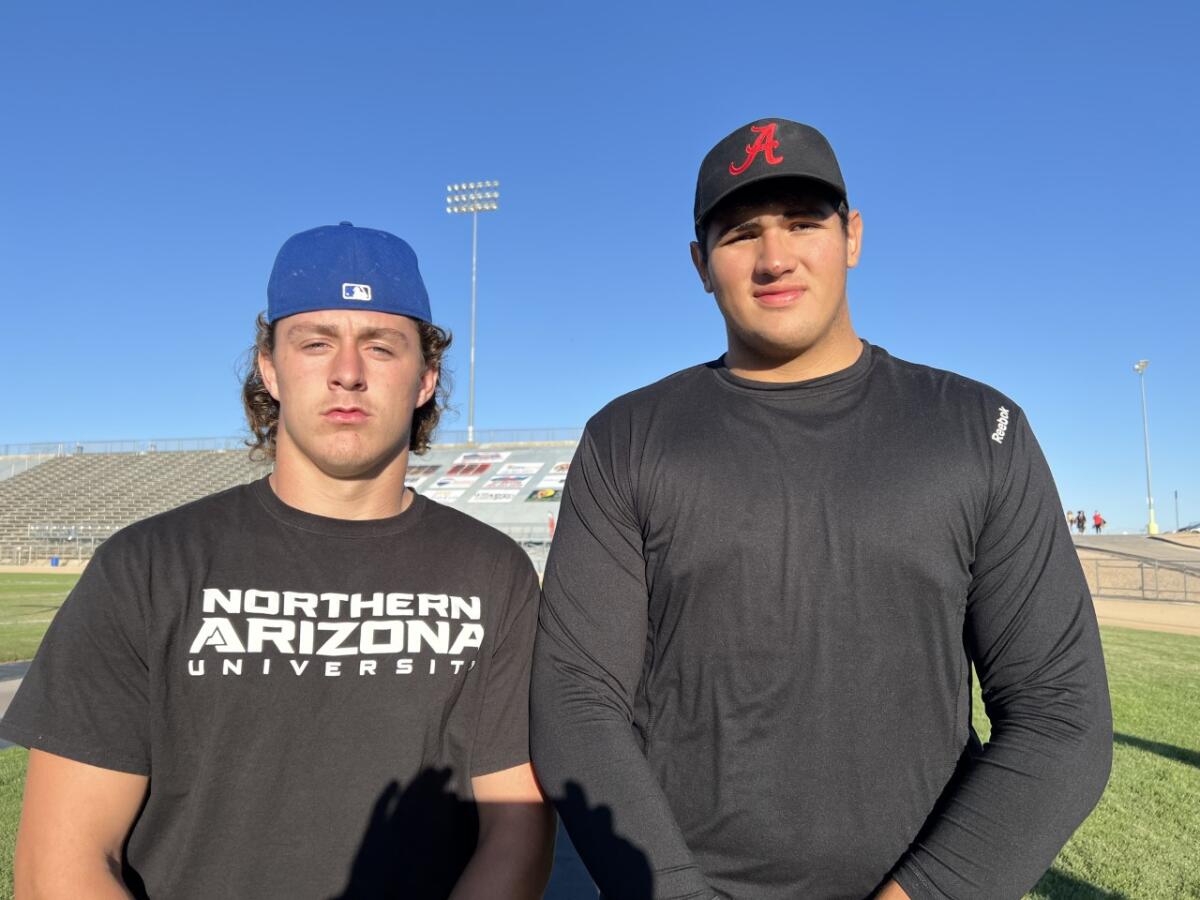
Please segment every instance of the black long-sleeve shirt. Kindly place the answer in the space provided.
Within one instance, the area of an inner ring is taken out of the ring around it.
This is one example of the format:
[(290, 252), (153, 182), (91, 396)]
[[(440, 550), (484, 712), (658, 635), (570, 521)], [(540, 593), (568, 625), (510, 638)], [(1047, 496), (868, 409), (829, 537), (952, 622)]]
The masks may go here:
[[(866, 343), (852, 367), (816, 380), (782, 386), (737, 378), (719, 362), (688, 369), (612, 402), (589, 422), (571, 469), (546, 575), (533, 675), (531, 748), (540, 779), (556, 799), (573, 840), (604, 894), (614, 898), (862, 898), (893, 876), (913, 898), (1017, 897), (1034, 884), (1100, 796), (1110, 767), (1112, 717), (1094, 612), (1048, 468), (1020, 409), (993, 389), (953, 374), (903, 362)], [(993, 735), (982, 749), (970, 728), (970, 664), (977, 668)]]

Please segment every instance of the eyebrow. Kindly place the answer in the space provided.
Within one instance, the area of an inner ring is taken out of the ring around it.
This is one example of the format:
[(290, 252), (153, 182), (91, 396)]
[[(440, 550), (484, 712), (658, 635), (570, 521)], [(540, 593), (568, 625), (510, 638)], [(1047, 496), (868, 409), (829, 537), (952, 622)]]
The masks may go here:
[[(784, 219), (795, 218), (813, 218), (826, 219), (836, 211), (828, 211), (823, 204), (819, 203), (808, 204), (803, 202), (785, 207), (781, 215)], [(752, 220), (745, 220), (735, 225), (731, 225), (720, 230), (720, 235), (749, 232), (758, 228), (757, 223)]]
[[(324, 323), (297, 324), (289, 331), (288, 338), (300, 338), (315, 335), (332, 338), (341, 337), (341, 330), (336, 326)], [(402, 331), (398, 329), (385, 327), (369, 327), (356, 331), (353, 336), (357, 340), (390, 339), (408, 343), (408, 336)]]

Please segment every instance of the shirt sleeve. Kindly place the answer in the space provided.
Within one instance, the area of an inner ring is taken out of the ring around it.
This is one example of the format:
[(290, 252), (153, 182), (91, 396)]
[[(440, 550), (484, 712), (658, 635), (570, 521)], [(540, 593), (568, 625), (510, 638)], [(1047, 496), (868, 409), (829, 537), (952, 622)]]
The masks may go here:
[(24, 679), (0, 725), (0, 735), (16, 743), (103, 768), (143, 775), (150, 775), (149, 678), (145, 652), (146, 632), (143, 609), (144, 585), (131, 573), (136, 567), (122, 550), (120, 535), (102, 545), (55, 616)]
[(714, 897), (697, 865), (635, 735), (632, 724), (634, 699), (642, 671), (647, 635), (648, 598), (641, 535), (629, 483), (628, 440), (598, 427), (594, 419), (584, 434), (570, 469), (544, 582), (531, 689), (531, 749), (538, 778), (555, 803), (574, 844), (604, 897), (666, 900)]
[(1094, 609), (1048, 467), (1024, 417), (1016, 409), (1009, 446), (996, 453), (988, 513), (977, 543), (964, 627), (966, 647), (978, 673), (992, 730), (989, 744), (966, 759), (893, 877), (914, 898), (1017, 898), (1031, 888), (1051, 864), (1060, 849), (1096, 804), (1106, 783), (1111, 763), (1112, 725), (1107, 682)]
[(504, 615), (497, 624), (497, 635), (492, 647), (488, 678), (484, 693), (472, 758), (471, 777), (500, 771), (529, 762), (529, 689), (531, 660), (535, 636), (539, 591), (536, 573), (525, 553), (513, 546), (511, 560), (507, 562), (509, 577), (499, 583), (505, 594)]

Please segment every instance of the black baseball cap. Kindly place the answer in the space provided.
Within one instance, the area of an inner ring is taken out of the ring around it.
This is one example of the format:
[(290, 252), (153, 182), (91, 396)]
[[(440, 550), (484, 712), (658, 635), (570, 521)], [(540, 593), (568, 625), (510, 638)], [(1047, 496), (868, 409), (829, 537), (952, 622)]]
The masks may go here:
[(847, 193), (837, 159), (829, 142), (818, 130), (808, 125), (781, 118), (769, 118), (755, 121), (737, 129), (717, 143), (704, 158), (699, 169), (694, 206), (694, 222), (699, 236), (707, 218), (717, 205), (733, 193), (749, 185), (780, 177), (803, 178), (818, 182), (831, 190), (839, 200), (846, 201)]

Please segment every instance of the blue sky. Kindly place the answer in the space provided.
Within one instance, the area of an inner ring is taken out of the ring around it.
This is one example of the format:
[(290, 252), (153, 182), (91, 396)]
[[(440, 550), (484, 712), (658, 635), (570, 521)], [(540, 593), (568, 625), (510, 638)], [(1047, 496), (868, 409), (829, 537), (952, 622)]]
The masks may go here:
[(417, 248), (437, 318), (459, 336), (451, 357), (465, 426), (470, 242), (470, 219), (444, 213), (444, 186), (454, 181), (500, 179), (501, 209), (480, 218), (477, 427), (578, 426), (609, 398), (723, 351), (722, 322), (696, 280), (686, 253), (696, 166), (708, 148), (731, 129), (765, 115), (810, 121), (830, 137), (865, 225), (864, 260), (849, 282), (857, 330), (895, 355), (989, 381), (1029, 413), (1068, 508), (1101, 509), (1114, 527), (1136, 530), (1145, 522), (1145, 480), (1136, 359), (1150, 358), (1147, 382), (1158, 523), (1174, 527), (1173, 490), (1185, 522), (1200, 519), (1197, 236), (1200, 70), (1193, 47), (1200, 20), (1195, 4), (897, 3), (428, 4), (360, 3), (61, 4), (50, 1), (1, 11), (0, 274), (9, 379), (0, 443), (226, 435), (241, 429), (237, 371), (277, 248), (290, 233), (343, 219), (400, 233)]

